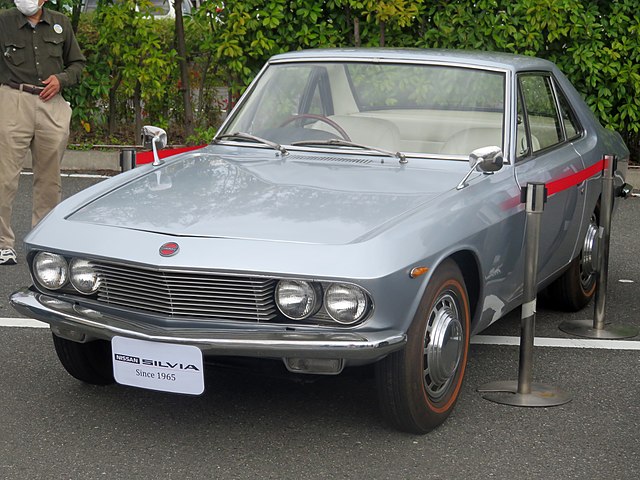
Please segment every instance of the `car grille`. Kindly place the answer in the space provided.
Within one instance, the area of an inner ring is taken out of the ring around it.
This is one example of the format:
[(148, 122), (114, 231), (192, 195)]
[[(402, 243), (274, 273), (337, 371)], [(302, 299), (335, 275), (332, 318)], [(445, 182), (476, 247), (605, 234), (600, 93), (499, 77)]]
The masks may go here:
[(173, 317), (202, 318), (261, 322), (271, 320), (279, 315), (272, 298), (276, 280), (267, 278), (213, 274), (197, 272), (166, 271), (92, 262), (101, 279), (101, 284), (97, 294), (99, 301), (110, 305), (135, 309)]

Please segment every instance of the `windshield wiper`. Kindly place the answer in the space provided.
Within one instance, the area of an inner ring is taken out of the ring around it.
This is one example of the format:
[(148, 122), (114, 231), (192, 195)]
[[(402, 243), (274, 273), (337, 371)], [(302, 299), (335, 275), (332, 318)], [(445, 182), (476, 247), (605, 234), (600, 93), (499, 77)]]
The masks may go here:
[(288, 151), (281, 145), (275, 142), (256, 136), (243, 132), (236, 132), (234, 133), (221, 135), (213, 139), (213, 143), (217, 144), (223, 139), (237, 139), (248, 140), (266, 145), (278, 151), (283, 155), (288, 155)]
[(325, 145), (330, 145), (352, 147), (374, 151), (392, 157), (398, 158), (400, 164), (406, 164), (407, 162), (406, 156), (400, 152), (395, 152), (377, 147), (361, 144), (345, 140), (334, 138), (335, 139), (323, 140), (313, 140), (299, 141), (291, 143), (292, 146), (302, 146)]

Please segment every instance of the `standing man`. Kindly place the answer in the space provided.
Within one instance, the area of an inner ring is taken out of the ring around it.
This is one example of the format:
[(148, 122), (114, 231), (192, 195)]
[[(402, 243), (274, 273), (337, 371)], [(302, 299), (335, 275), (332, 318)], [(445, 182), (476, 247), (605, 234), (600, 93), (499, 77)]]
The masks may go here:
[(43, 9), (43, 4), (48, 0), (14, 0), (16, 8), (0, 12), (0, 265), (17, 263), (15, 248), (15, 236), (11, 226), (12, 207), (18, 186), (19, 176), (27, 150), (31, 150), (33, 170), (33, 195), (32, 226), (38, 223), (61, 199), (60, 164), (68, 142), (71, 108), (60, 94), (63, 88), (78, 83), (86, 61), (80, 49), (68, 19), (64, 14)]

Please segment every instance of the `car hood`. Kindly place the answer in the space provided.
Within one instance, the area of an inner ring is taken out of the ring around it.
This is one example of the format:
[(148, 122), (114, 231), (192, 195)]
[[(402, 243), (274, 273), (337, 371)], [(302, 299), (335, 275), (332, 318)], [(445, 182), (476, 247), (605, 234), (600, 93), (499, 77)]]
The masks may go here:
[[(67, 220), (179, 236), (231, 238), (309, 243), (342, 244), (354, 242), (408, 215), (442, 192), (454, 188), (466, 167), (455, 166), (454, 170), (406, 167), (383, 157), (328, 156), (293, 154), (281, 158), (260, 150), (250, 157), (231, 149), (225, 154), (216, 153), (216, 147), (210, 147), (207, 151), (185, 154), (159, 167), (146, 167), (137, 175), (87, 203), (68, 216)], [(455, 162), (433, 162), (433, 164), (459, 164)]]

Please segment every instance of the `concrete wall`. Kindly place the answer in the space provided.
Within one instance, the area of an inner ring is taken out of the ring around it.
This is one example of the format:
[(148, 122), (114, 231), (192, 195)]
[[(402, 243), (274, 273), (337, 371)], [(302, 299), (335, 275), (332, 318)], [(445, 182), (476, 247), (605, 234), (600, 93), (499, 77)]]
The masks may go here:
[[(104, 151), (90, 150), (86, 151), (76, 150), (67, 150), (63, 158), (62, 165), (62, 170), (67, 171), (120, 171), (119, 154), (119, 150), (115, 149), (112, 151)], [(30, 152), (25, 159), (24, 168), (31, 169), (32, 165)]]

